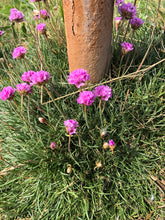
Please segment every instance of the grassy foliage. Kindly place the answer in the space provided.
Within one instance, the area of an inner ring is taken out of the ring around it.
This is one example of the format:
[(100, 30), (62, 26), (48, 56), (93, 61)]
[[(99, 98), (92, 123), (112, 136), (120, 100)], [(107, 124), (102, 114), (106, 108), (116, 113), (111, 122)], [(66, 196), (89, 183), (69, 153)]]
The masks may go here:
[[(33, 87), (33, 93), (24, 99), (22, 111), (20, 95), (15, 95), (15, 103), (0, 101), (0, 145), (1, 153), (0, 190), (1, 194), (0, 201), (0, 207), (1, 219), (106, 219), (163, 219), (164, 193), (164, 147), (165, 143), (164, 138), (164, 113), (165, 109), (164, 100), (164, 73), (165, 69), (163, 61), (151, 68), (152, 65), (164, 59), (164, 35), (161, 28), (162, 24), (161, 14), (156, 24), (153, 42), (141, 69), (149, 68), (147, 71), (138, 72), (129, 78), (129, 74), (137, 70), (151, 42), (151, 36), (157, 12), (152, 4), (148, 4), (143, 1), (137, 1), (139, 16), (146, 21), (143, 26), (132, 36), (129, 29), (125, 39), (135, 44), (135, 50), (125, 57), (120, 67), (121, 52), (120, 44), (123, 40), (125, 34), (121, 32), (114, 50), (112, 65), (110, 72), (103, 81), (113, 79), (107, 84), (112, 88), (113, 98), (106, 103), (101, 122), (98, 99), (87, 110), (89, 130), (86, 126), (81, 106), (77, 104), (78, 93), (60, 99), (55, 102), (50, 102), (46, 104), (40, 104), (41, 92), (40, 87)], [(32, 21), (32, 9), (37, 9), (37, 4), (21, 0), (17, 1), (10, 1), (2, 7), (2, 14), (3, 20), (2, 27), (5, 32), (1, 37), (1, 48), (0, 55), (3, 59), (0, 64), (0, 88), (10, 85), (14, 87), (21, 82), (20, 77), (28, 69), (36, 71), (43, 68), (51, 74), (52, 78), (47, 86), (53, 97), (56, 98), (77, 91), (74, 87), (67, 84), (68, 66), (63, 19), (62, 5), (61, 1), (54, 1), (50, 6), (51, 19), (46, 22), (48, 33), (48, 40), (36, 33), (36, 24), (41, 21)], [(63, 125), (64, 119), (62, 114), (57, 110), (57, 104), (66, 119), (75, 118), (79, 123), (78, 133), (71, 138), (71, 153), (68, 152), (68, 136)], [(15, 6), (27, 16), (25, 23), (12, 25), (8, 20), (9, 10)], [(27, 47), (26, 62), (23, 60), (12, 60), (12, 52), (14, 48), (21, 45)], [(103, 150), (103, 143), (111, 139), (115, 140), (116, 146), (114, 154), (109, 150)], [(44, 88), (43, 93), (43, 102), (52, 101)], [(53, 141), (57, 144), (57, 148), (52, 151), (49, 144)], [(47, 123), (43, 124), (38, 121), (39, 116), (45, 118)], [(107, 133), (104, 139), (99, 135), (105, 129)], [(95, 163), (101, 161), (102, 166), (97, 168)], [(118, 72), (121, 67), (121, 77), (117, 80)], [(71, 172), (67, 173), (68, 166), (71, 167)], [(114, 41), (117, 34), (114, 29)], [(57, 5), (57, 10), (53, 9)]]

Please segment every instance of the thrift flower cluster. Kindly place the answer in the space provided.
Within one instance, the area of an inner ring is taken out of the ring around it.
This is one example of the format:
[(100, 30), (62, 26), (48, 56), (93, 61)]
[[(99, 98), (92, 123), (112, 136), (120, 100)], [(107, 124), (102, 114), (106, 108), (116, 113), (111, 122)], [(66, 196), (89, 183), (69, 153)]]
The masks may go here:
[(19, 22), (23, 22), (24, 21), (24, 17), (23, 13), (18, 10), (15, 8), (14, 8), (10, 10), (10, 14), (9, 19), (11, 21)]
[(0, 99), (4, 100), (2, 101), (8, 100), (12, 100), (13, 96), (14, 98), (14, 93), (16, 89), (15, 89), (10, 86), (6, 87), (0, 92)]
[(26, 48), (20, 46), (20, 47), (15, 48), (12, 55), (13, 55), (13, 59), (17, 58), (21, 59), (25, 57), (25, 54), (27, 50)]
[(69, 133), (71, 135), (76, 133), (76, 129), (78, 126), (78, 122), (72, 119), (68, 119), (70, 120), (66, 120), (65, 119), (64, 124), (66, 128), (67, 133)]
[(79, 97), (77, 100), (78, 103), (81, 104), (87, 105), (88, 106), (93, 104), (91, 103), (93, 103), (95, 99), (95, 95), (90, 91), (82, 91), (84, 92), (80, 92)]
[(46, 24), (45, 23), (41, 23), (37, 25), (37, 30), (40, 32), (38, 33), (45, 34), (46, 32)]
[(133, 45), (132, 44), (127, 42), (123, 42), (122, 44), (121, 42), (122, 51), (123, 55), (127, 54), (129, 51), (133, 50)]
[(95, 88), (93, 92), (95, 96), (99, 97), (101, 100), (108, 101), (108, 99), (112, 97), (112, 92), (110, 87), (108, 86), (107, 86), (101, 85), (103, 86), (99, 86)]
[(131, 3), (126, 3), (128, 4), (124, 3), (118, 7), (118, 11), (120, 15), (124, 18), (129, 20), (136, 16), (137, 11), (136, 13), (136, 7)]
[(0, 36), (4, 33), (1, 29), (0, 31)]
[(86, 81), (89, 80), (90, 80), (90, 76), (87, 72), (86, 70), (82, 69), (78, 69), (76, 70), (72, 72), (71, 71), (68, 77), (68, 80), (69, 84), (74, 84), (77, 88), (81, 88), (79, 87), (84, 86)]
[(27, 94), (32, 93), (31, 86), (26, 83), (20, 83), (22, 84), (17, 84), (16, 86), (17, 90), (20, 95), (29, 95)]

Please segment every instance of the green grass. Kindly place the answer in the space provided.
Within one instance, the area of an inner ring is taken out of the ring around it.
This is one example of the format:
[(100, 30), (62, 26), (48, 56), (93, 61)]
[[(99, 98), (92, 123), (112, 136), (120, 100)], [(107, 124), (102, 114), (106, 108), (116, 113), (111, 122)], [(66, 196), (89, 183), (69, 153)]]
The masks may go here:
[[(21, 111), (19, 94), (14, 97), (18, 107), (13, 103), (0, 101), (0, 147), (1, 151), (0, 194), (0, 219), (24, 219), (28, 218), (36, 220), (41, 219), (45, 220), (50, 219), (110, 219), (114, 220), (141, 219), (164, 219), (164, 172), (165, 143), (164, 139), (165, 127), (164, 114), (165, 110), (164, 97), (165, 92), (164, 77), (165, 66), (163, 62), (144, 72), (141, 72), (139, 76), (122, 78), (107, 84), (112, 88), (113, 96), (106, 104), (102, 117), (103, 123), (102, 126), (98, 107), (99, 99), (95, 100), (94, 105), (87, 107), (89, 130), (86, 126), (81, 106), (76, 103), (78, 93), (62, 99), (55, 102), (65, 114), (67, 119), (74, 118), (80, 123), (76, 133), (71, 140), (71, 155), (68, 151), (68, 138), (63, 123), (63, 117), (56, 107), (53, 102), (42, 105), (40, 101), (40, 88), (33, 86), (33, 92), (29, 97), (25, 97), (23, 111)], [(31, 70), (36, 71), (44, 67), (51, 74), (52, 78), (47, 86), (54, 98), (76, 91), (74, 87), (67, 84), (68, 66), (61, 1), (52, 1), (51, 11), (56, 4), (58, 6), (56, 16), (51, 18), (54, 31), (47, 20), (49, 41), (45, 40), (43, 36), (39, 36), (40, 40), (36, 40), (31, 34), (35, 34), (35, 21), (31, 21), (31, 14), (35, 4), (30, 4), (23, 1), (9, 1), (8, 5), (3, 6), (3, 26), (5, 33), (1, 38), (2, 43), (0, 56), (4, 58), (4, 62), (0, 64), (0, 88), (10, 85), (14, 87), (16, 83), (20, 83), (20, 76), (30, 68), (21, 60), (12, 60), (12, 52), (15, 47), (26, 44), (28, 50), (25, 56)], [(128, 67), (131, 61), (132, 63), (126, 74), (136, 71), (150, 43), (156, 12), (151, 5), (137, 0), (139, 16), (145, 19), (145, 12), (149, 16), (142, 27), (135, 34), (132, 40), (138, 49), (129, 54), (124, 59), (120, 70), (123, 77), (126, 61)], [(155, 30), (154, 40), (148, 55), (142, 67), (146, 68), (164, 59), (164, 35), (161, 30), (162, 20), (160, 19)], [(25, 12), (27, 20), (23, 27), (15, 25), (14, 29), (16, 33), (14, 42), (11, 24), (8, 20), (9, 11), (11, 7), (16, 7)], [(122, 33), (114, 51), (111, 70), (111, 76), (113, 80), (118, 74), (121, 55), (120, 44), (124, 38)], [(103, 149), (103, 144), (111, 139), (115, 140), (116, 146), (113, 156), (111, 151)], [(51, 100), (44, 89), (43, 96), (43, 103)], [(52, 151), (49, 144), (53, 141), (57, 144), (58, 148)], [(41, 124), (38, 119), (40, 117), (45, 118), (49, 124)], [(101, 138), (100, 133), (105, 128), (107, 132), (105, 139)], [(96, 162), (101, 161), (102, 167), (96, 169)], [(67, 173), (68, 163), (72, 168), (71, 173)], [(109, 74), (102, 82), (109, 80)], [(41, 64), (38, 54), (40, 55), (43, 64)], [(26, 12), (25, 5), (29, 4)], [(132, 62), (134, 55), (136, 59)]]

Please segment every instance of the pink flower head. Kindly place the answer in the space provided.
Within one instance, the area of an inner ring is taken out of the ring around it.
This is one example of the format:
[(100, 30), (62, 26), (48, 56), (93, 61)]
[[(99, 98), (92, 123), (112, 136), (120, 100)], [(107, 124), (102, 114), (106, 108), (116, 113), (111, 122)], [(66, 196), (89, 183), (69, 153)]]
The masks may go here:
[(45, 34), (46, 32), (46, 24), (45, 23), (41, 23), (37, 25), (37, 30), (40, 32), (38, 33)]
[(33, 10), (33, 17), (34, 15), (33, 20), (41, 18), (40, 17), (40, 12), (37, 10)]
[(114, 5), (118, 6), (118, 5), (123, 3), (124, 0), (116, 0), (116, 4)]
[(81, 88), (79, 87), (84, 86), (85, 82), (88, 80), (90, 80), (90, 76), (87, 72), (86, 70), (82, 69), (78, 69), (76, 70), (75, 70), (68, 75), (68, 80), (69, 84), (74, 84), (77, 88)]
[(1, 29), (0, 31), (0, 36), (4, 33)]
[(51, 143), (50, 147), (53, 151), (55, 148), (56, 147), (57, 147), (56, 143), (52, 142)]
[(95, 96), (99, 97), (101, 100), (108, 101), (109, 98), (112, 97), (112, 92), (110, 87), (109, 86), (101, 85), (102, 86), (97, 86), (94, 90), (93, 92)]
[(76, 133), (76, 129), (78, 126), (78, 122), (72, 119), (70, 119), (65, 121), (64, 120), (64, 124), (66, 128), (66, 131), (71, 135)]
[(125, 4), (127, 3), (123, 3), (122, 5), (118, 7), (118, 11), (122, 17), (129, 20), (136, 16), (136, 5), (135, 7), (132, 3), (128, 2), (130, 3)]
[(9, 19), (11, 21), (19, 22), (23, 22), (24, 21), (24, 17), (23, 13), (18, 10), (15, 8), (14, 8), (10, 10), (10, 14)]
[(133, 17), (135, 18), (131, 19), (130, 24), (131, 24), (131, 28), (135, 30), (137, 30), (144, 22), (144, 21), (137, 17)]
[(122, 44), (121, 42), (122, 51), (123, 55), (127, 54), (129, 51), (133, 50), (133, 45), (132, 44), (127, 42), (123, 42)]
[(27, 82), (31, 82), (31, 76), (36, 72), (30, 70), (30, 71), (26, 72), (25, 71), (21, 77), (21, 80)]
[(15, 48), (12, 55), (13, 55), (13, 59), (17, 58), (21, 59), (24, 58), (25, 54), (27, 50), (26, 48), (20, 46), (20, 47)]
[(43, 18), (45, 20), (49, 18), (50, 18), (50, 17), (46, 10), (40, 10), (40, 14), (41, 18)]
[(22, 84), (18, 84), (16, 85), (18, 93), (21, 95), (29, 95), (27, 94), (32, 93), (31, 86), (26, 83), (20, 83)]
[(2, 101), (8, 100), (12, 100), (14, 96), (14, 93), (16, 89), (15, 89), (10, 86), (6, 87), (0, 92), (0, 99), (4, 100)]
[(84, 92), (80, 92), (79, 97), (77, 100), (78, 103), (81, 104), (87, 105), (88, 106), (93, 104), (91, 103), (93, 103), (95, 99), (95, 95), (90, 91), (82, 91)]
[(113, 139), (109, 140), (109, 146), (114, 146), (115, 144), (113, 140), (111, 140)]
[(45, 71), (41, 70), (42, 71), (38, 71), (31, 75), (33, 76), (30, 77), (31, 83), (32, 81), (31, 85), (35, 85), (34, 84), (41, 86), (41, 85), (45, 85), (51, 77), (50, 78), (50, 73), (49, 73)]

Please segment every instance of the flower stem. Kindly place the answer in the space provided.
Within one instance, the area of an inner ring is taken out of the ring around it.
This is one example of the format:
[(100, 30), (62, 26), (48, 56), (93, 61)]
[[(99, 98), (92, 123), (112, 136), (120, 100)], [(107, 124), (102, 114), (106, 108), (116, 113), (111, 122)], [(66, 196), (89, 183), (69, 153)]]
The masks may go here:
[(119, 69), (118, 78), (120, 75), (122, 63), (124, 56), (124, 54), (123, 54), (120, 61)]
[(43, 102), (43, 84), (41, 87), (41, 105)]
[(68, 149), (68, 152), (71, 153), (70, 146), (71, 139), (71, 135), (69, 134)]
[(87, 114), (86, 105), (84, 105), (84, 113), (86, 124), (89, 130), (88, 120), (87, 119)]
[(99, 110), (101, 123), (101, 126), (103, 126), (102, 116), (102, 112), (101, 107), (102, 100), (100, 98), (99, 106)]
[(23, 110), (23, 95), (21, 95), (21, 113)]

